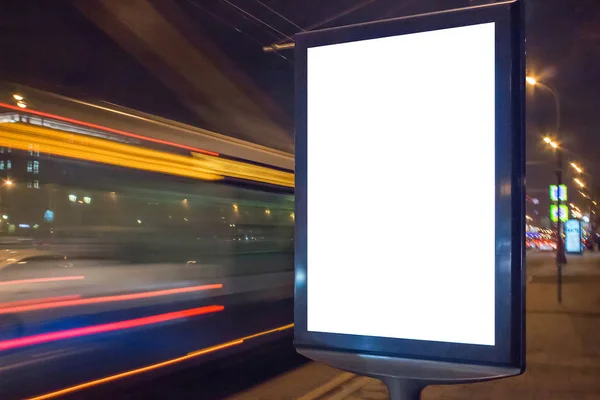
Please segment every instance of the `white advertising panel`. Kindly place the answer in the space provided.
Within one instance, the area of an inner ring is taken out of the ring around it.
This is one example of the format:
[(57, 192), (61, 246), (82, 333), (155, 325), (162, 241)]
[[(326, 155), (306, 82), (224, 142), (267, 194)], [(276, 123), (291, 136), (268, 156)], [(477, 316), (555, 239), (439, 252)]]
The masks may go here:
[(582, 243), (582, 235), (581, 222), (578, 220), (569, 220), (564, 223), (565, 241), (565, 251), (571, 253), (581, 253), (583, 248)]
[(307, 208), (307, 331), (318, 332), (495, 346), (495, 189), (495, 23), (480, 24), (307, 48), (306, 58), (307, 94), (306, 104)]

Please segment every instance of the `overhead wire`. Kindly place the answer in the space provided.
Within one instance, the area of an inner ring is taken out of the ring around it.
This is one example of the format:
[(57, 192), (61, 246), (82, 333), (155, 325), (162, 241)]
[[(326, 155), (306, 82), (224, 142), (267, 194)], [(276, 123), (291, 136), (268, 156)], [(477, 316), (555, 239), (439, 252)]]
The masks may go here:
[(271, 37), (275, 38), (277, 40), (281, 40), (281, 35), (279, 35), (270, 29), (265, 27), (262, 23), (256, 21), (256, 19), (250, 18), (245, 14), (241, 12), (232, 5), (226, 3), (219, 0), (217, 0), (222, 6), (230, 10), (240, 17), (246, 20), (250, 23), (259, 27), (267, 34)]
[(405, 2), (397, 5), (387, 12), (383, 17), (384, 20), (386, 18), (398, 16), (398, 13), (406, 8), (416, 1), (417, 0), (408, 0)]
[(241, 13), (259, 23), (267, 27), (282, 36), (290, 40), (293, 40), (293, 38), (281, 31), (247, 11), (236, 5), (235, 4), (228, 0), (219, 0), (223, 3), (224, 3), (237, 10)]
[[(352, 13), (378, 0), (365, 0), (348, 8), (344, 10), (337, 14), (331, 16), (314, 24), (311, 25), (302, 31), (309, 31), (327, 24), (336, 20), (342, 17)], [(286, 40), (281, 40), (275, 44), (279, 45), (283, 44), (287, 42)], [(287, 37), (293, 42), (294, 39)]]
[[(225, 25), (239, 33), (240, 33), (250, 40), (262, 47), (266, 46), (264, 43), (254, 37), (223, 18), (219, 16), (205, 7), (197, 3), (192, 0), (187, 0), (189, 4), (199, 9), (207, 14), (224, 25)], [(289, 59), (281, 54), (277, 54), (283, 59), (289, 62)]]
[(263, 3), (262, 1), (258, 0), (253, 0), (265, 8), (281, 18), (292, 25), (297, 28), (301, 31), (305, 31), (306, 30), (291, 20), (272, 8)]
[(339, 13), (325, 19), (310, 26), (305, 29), (310, 30), (320, 27), (336, 20), (342, 17), (352, 13), (378, 0), (365, 0), (349, 8), (344, 10)]

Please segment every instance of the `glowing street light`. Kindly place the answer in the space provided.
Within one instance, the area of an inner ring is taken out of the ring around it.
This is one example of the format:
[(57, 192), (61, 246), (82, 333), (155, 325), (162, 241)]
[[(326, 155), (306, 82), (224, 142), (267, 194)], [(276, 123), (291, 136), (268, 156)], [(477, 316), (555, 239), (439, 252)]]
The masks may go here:
[(531, 85), (534, 86), (538, 83), (536, 79), (532, 77), (528, 76), (526, 78), (526, 82)]
[(27, 104), (25, 102), (21, 101), (17, 101), (17, 106), (21, 108), (27, 108)]
[(9, 179), (5, 180), (5, 185), (7, 186), (11, 186), (13, 185), (13, 181)]
[(13, 98), (18, 101), (21, 101), (25, 98), (21, 95), (17, 94), (13, 94)]
[(584, 186), (585, 188), (585, 184), (583, 182), (576, 178), (574, 178), (574, 180), (579, 186), (583, 188)]
[(572, 162), (570, 164), (578, 173), (582, 173), (583, 171), (579, 166)]
[(544, 137), (543, 140), (546, 144), (548, 144), (555, 149), (557, 149), (559, 147), (557, 142), (553, 141), (550, 137)]

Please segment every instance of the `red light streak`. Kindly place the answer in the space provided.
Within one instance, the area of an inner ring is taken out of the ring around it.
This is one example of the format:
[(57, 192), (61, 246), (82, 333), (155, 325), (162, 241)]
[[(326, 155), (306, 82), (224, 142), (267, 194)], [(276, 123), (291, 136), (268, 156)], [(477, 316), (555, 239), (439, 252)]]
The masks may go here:
[(204, 154), (218, 157), (219, 153), (180, 144), (164, 140), (136, 134), (95, 124), (70, 118), (34, 110), (28, 109), (25, 110), (19, 107), (0, 102), (0, 107), (2, 107), (31, 114), (54, 119), (95, 129), (97, 129), (125, 136), (139, 139), (167, 145), (184, 149)]
[(82, 297), (79, 295), (64, 295), (66, 296), (61, 296), (45, 298), (30, 299), (10, 302), (0, 303), (0, 314), (5, 312), (4, 309), (11, 309), (20, 307), (25, 306), (37, 305), (45, 303), (50, 303), (69, 300), (80, 299)]
[(42, 304), (16, 305), (12, 307), (3, 307), (0, 303), (0, 314), (34, 311), (46, 309), (85, 305), (142, 299), (177, 294), (215, 289), (220, 289), (224, 286), (221, 284), (206, 285), (171, 289), (122, 295), (95, 297), (96, 298), (73, 299), (63, 299), (60, 301), (50, 301)]
[(0, 341), (0, 351), (1, 351), (51, 342), (73, 338), (133, 328), (189, 317), (218, 312), (224, 310), (224, 307), (219, 305), (214, 305), (198, 308), (185, 310), (146, 317), (122, 321), (66, 330), (35, 335), (14, 339)]
[(61, 281), (79, 280), (83, 280), (85, 276), (63, 276), (65, 277), (60, 277), (38, 278), (28, 279), (8, 281), (0, 281), (0, 285), (11, 285), (15, 284), (34, 283), (41, 283)]

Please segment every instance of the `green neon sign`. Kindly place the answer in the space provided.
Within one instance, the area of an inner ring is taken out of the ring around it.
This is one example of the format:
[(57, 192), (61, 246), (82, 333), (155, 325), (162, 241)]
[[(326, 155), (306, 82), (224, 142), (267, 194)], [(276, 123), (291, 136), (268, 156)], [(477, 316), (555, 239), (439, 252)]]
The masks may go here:
[(551, 205), (550, 208), (550, 217), (552, 222), (558, 222), (559, 214), (560, 214), (560, 219), (563, 223), (564, 222), (568, 220), (568, 210), (569, 212), (567, 205), (560, 205), (560, 213), (558, 212), (558, 206), (556, 205)]
[(550, 199), (555, 202), (558, 201), (558, 192), (560, 192), (560, 201), (567, 201), (568, 199), (567, 193), (567, 189), (566, 185), (562, 184), (560, 186), (560, 191), (557, 190), (557, 185), (550, 185), (549, 188)]

